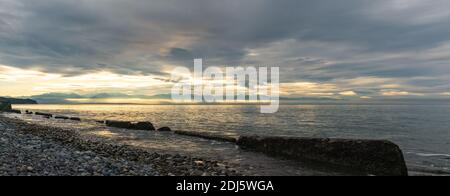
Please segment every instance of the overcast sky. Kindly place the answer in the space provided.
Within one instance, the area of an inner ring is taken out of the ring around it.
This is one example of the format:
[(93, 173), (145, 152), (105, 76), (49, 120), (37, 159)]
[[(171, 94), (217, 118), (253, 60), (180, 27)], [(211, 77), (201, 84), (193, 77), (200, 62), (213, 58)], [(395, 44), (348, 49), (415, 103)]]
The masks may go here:
[(74, 92), (79, 93), (102, 92), (123, 92), (131, 94), (151, 94), (166, 93), (172, 84), (163, 81), (170, 78), (170, 72), (174, 66), (192, 67), (194, 58), (203, 58), (206, 66), (227, 66), (248, 65), (280, 66), (283, 95), (297, 97), (354, 97), (363, 99), (385, 97), (442, 98), (450, 96), (450, 1), (445, 0), (266, 0), (66, 0), (0, 0), (0, 96), (15, 96), (32, 95), (50, 92)]

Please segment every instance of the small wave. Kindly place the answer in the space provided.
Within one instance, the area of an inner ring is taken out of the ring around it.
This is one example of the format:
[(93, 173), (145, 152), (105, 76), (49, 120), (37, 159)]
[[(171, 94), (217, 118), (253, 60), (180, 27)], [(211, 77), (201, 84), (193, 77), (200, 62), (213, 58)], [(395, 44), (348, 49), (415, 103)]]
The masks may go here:
[(450, 170), (449, 170), (446, 168), (438, 168), (426, 167), (414, 165), (408, 165), (408, 170), (410, 175), (415, 176), (423, 176), (436, 175), (440, 175), (449, 176), (450, 174)]
[(415, 153), (416, 155), (424, 157), (443, 157), (450, 158), (450, 155), (448, 154), (436, 154), (420, 153)]

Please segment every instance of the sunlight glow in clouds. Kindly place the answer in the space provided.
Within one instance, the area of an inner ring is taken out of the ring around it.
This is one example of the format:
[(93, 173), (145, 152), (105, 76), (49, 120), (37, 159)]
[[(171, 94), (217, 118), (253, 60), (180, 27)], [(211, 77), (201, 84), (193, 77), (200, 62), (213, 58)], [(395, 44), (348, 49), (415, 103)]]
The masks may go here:
[(357, 96), (358, 94), (353, 91), (345, 91), (338, 94), (341, 94), (339, 95), (346, 96)]
[(386, 96), (420, 96), (424, 94), (415, 93), (412, 93), (404, 91), (386, 91), (381, 93), (383, 94), (381, 95)]
[(61, 77), (61, 75), (57, 74), (50, 74), (28, 69), (26, 70), (7, 66), (3, 65), (0, 65), (0, 81), (16, 82), (20, 82), (20, 80), (28, 79), (32, 78), (33, 79), (39, 79), (45, 81), (51, 80), (54, 79)]
[(338, 87), (336, 85), (332, 84), (324, 84), (308, 82), (296, 82), (294, 83), (283, 83), (280, 85), (281, 91), (281, 95), (284, 96), (305, 96), (309, 97), (320, 96), (318, 97), (324, 96), (324, 97), (336, 95), (335, 94), (334, 92), (339, 91)]
[(53, 92), (65, 92), (86, 93), (100, 91), (111, 91), (118, 90), (122, 92), (127, 92), (135, 90), (139, 90), (141, 91), (156, 88), (160, 89), (165, 87), (170, 88), (170, 83), (157, 80), (152, 76), (121, 75), (108, 72), (101, 72), (75, 76), (65, 76), (58, 74), (51, 74), (38, 71), (20, 69), (6, 66), (0, 66), (0, 82), (13, 82), (18, 85), (14, 88), (9, 88), (7, 85), (3, 86), (0, 95), (18, 96), (29, 95), (35, 95)]
[(137, 94), (166, 94), (171, 85), (169, 76), (172, 68), (181, 66), (191, 69), (192, 59), (203, 58), (208, 66), (280, 66), (281, 96), (292, 98), (308, 97), (346, 99), (437, 98), (449, 98), (450, 84), (450, 18), (449, 0), (342, 0), (338, 1), (322, 0), (285, 0), (281, 1), (265, 0), (214, 0), (190, 2), (183, 0), (110, 0), (88, 1), (66, 0), (0, 0), (0, 74), (0, 96), (25, 96), (51, 92), (84, 93), (95, 92)]

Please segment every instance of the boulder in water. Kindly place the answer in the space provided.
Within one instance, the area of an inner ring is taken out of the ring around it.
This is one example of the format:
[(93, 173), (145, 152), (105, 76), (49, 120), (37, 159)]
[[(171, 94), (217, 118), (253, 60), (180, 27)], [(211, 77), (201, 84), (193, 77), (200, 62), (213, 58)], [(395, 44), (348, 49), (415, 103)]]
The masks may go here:
[(82, 120), (78, 117), (70, 117), (69, 119), (73, 121), (80, 121)]
[(184, 131), (177, 130), (173, 132), (176, 134), (186, 136), (195, 137), (212, 140), (224, 142), (227, 142), (236, 143), (236, 138), (231, 136), (218, 135), (209, 133), (202, 132)]
[(152, 123), (150, 122), (137, 122), (119, 121), (106, 121), (106, 125), (110, 127), (121, 128), (125, 129), (140, 130), (154, 131), (155, 129)]
[(119, 128), (130, 129), (132, 125), (131, 126), (131, 122), (121, 121), (108, 121), (110, 120), (106, 121), (106, 125), (110, 127)]
[(36, 112), (35, 115), (42, 116), (46, 118), (51, 118), (54, 116), (51, 114), (39, 112)]
[(162, 132), (171, 132), (172, 130), (168, 127), (163, 127), (158, 129), (157, 130), (157, 131)]
[(152, 123), (148, 122), (139, 122), (135, 123), (132, 123), (132, 129), (140, 130), (144, 130), (153, 131), (155, 130), (155, 128)]

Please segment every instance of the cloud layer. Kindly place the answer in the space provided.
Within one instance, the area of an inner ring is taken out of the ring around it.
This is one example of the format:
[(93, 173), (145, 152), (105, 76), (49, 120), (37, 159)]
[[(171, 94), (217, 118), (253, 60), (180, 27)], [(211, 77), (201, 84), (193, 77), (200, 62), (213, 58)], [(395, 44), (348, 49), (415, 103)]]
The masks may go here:
[[(401, 97), (448, 97), (450, 78), (450, 15), (446, 8), (450, 7), (450, 2), (446, 0), (427, 1), (423, 0), (343, 0), (339, 1), (319, 0), (285, 0), (281, 1), (263, 0), (191, 0), (142, 0), (99, 0), (95, 1), (81, 0), (0, 0), (0, 64), (12, 68), (37, 71), (48, 74), (56, 74), (64, 78), (60, 81), (68, 83), (71, 79), (94, 73), (106, 73), (116, 74), (120, 77), (150, 77), (167, 79), (173, 66), (192, 66), (192, 58), (204, 58), (207, 65), (275, 65), (281, 67), (281, 79), (285, 86), (284, 93), (293, 96), (336, 96), (369, 98), (378, 96)], [(0, 86), (7, 86), (4, 72), (3, 80), (0, 76)], [(311, 85), (325, 88), (307, 90)], [(36, 85), (45, 87), (49, 84)]]

